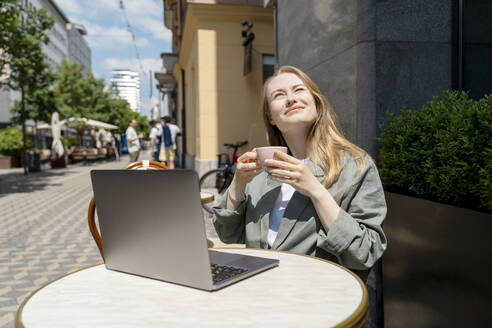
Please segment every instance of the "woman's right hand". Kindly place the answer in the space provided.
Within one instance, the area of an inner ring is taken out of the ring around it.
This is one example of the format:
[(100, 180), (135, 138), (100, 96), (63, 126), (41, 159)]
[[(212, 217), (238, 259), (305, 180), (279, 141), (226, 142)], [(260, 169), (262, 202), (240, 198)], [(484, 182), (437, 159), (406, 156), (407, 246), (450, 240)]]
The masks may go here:
[(228, 191), (228, 195), (227, 199), (226, 206), (229, 210), (233, 210), (244, 200), (245, 196), (245, 188), (248, 183), (257, 175), (262, 172), (262, 168), (258, 165), (257, 160), (257, 156), (256, 151), (254, 148), (253, 150), (242, 155), (238, 158), (236, 170), (233, 180), (230, 185)]
[(237, 188), (243, 191), (248, 183), (257, 175), (262, 172), (262, 169), (257, 162), (257, 158), (256, 149), (245, 153), (238, 158), (236, 170), (234, 177), (233, 183), (235, 183)]

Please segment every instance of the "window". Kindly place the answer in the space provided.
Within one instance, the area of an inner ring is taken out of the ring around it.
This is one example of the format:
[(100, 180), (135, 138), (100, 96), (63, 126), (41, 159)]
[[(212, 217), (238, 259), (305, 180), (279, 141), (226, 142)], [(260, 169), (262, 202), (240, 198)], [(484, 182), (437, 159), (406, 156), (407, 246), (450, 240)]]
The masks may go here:
[(263, 64), (262, 62), (263, 76), (263, 82), (265, 82), (267, 78), (271, 76), (274, 74), (275, 66), (275, 59), (273, 55), (263, 55), (262, 58)]
[(485, 0), (462, 0), (458, 9), (459, 11), (458, 17), (461, 17), (459, 38), (458, 43), (458, 88), (468, 92), (471, 97), (477, 99), (483, 97), (484, 95), (492, 93), (492, 63), (490, 59), (492, 56), (492, 22), (490, 18), (492, 14), (492, 2)]

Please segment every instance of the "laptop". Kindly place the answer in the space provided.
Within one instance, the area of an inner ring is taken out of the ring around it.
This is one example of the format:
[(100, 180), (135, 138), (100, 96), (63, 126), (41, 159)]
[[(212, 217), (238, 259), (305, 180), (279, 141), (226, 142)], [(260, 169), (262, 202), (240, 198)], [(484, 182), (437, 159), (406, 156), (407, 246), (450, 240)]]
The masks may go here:
[(91, 177), (104, 252), (106, 268), (117, 271), (160, 280), (209, 291), (217, 290), (263, 271), (279, 265), (279, 260), (222, 252), (208, 249), (197, 175), (194, 170), (91, 170)]

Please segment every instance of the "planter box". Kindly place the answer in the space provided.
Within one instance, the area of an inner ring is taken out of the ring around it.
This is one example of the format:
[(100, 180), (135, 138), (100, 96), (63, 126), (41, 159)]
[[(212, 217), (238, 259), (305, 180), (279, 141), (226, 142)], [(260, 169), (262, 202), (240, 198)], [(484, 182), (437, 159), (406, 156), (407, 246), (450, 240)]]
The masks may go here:
[(490, 325), (490, 311), (492, 307), (492, 280), (489, 275), (492, 270), (491, 256), (492, 252), (491, 234), (492, 230), (492, 214), (484, 213), (416, 198), (388, 192), (386, 198), (389, 212), (384, 223), (384, 230), (388, 239), (388, 247), (383, 259), (384, 316), (386, 327), (484, 327)]
[(12, 166), (13, 168), (12, 164), (11, 157), (9, 156), (5, 157), (0, 157), (0, 169), (10, 169)]
[(59, 159), (51, 159), (51, 168), (66, 168), (67, 166), (67, 162), (65, 158), (66, 157), (63, 157)]

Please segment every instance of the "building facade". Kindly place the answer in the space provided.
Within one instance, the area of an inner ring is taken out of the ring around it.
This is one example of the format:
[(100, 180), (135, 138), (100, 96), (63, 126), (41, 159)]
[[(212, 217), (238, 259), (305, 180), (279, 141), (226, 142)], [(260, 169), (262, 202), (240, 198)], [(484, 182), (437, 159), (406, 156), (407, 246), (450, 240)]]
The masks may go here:
[[(396, 0), (390, 1), (368, 0), (320, 0), (304, 1), (275, 0), (264, 2), (275, 7), (278, 65), (293, 65), (304, 71), (314, 80), (331, 103), (340, 120), (342, 129), (348, 138), (378, 159), (379, 147), (376, 138), (380, 133), (379, 124), (386, 122), (386, 111), (398, 115), (402, 108), (418, 109), (445, 90), (465, 90), (473, 98), (480, 98), (492, 92), (492, 2), (480, 0)], [(426, 272), (426, 279), (439, 290), (441, 298), (433, 297), (418, 275), (412, 277), (416, 281), (399, 280), (400, 276), (393, 271), (387, 271), (383, 263), (384, 283), (384, 318), (373, 309), (373, 299), (382, 298), (380, 280), (375, 279), (376, 283), (367, 283), (371, 302), (371, 315), (380, 326), (402, 327), (428, 327), (460, 325), (464, 318), (476, 317), (477, 313), (463, 312), (464, 307), (453, 297), (447, 297), (446, 291), (431, 281), (449, 276), (450, 284), (462, 284), (457, 272), (448, 272), (436, 277), (431, 266)], [(420, 286), (423, 297), (418, 300), (408, 298), (397, 286)], [(461, 298), (467, 302), (476, 297), (469, 290), (478, 290), (472, 283)], [(400, 232), (407, 236), (414, 236), (407, 241), (410, 248), (418, 237), (407, 230)], [(482, 313), (488, 314), (484, 304), (471, 303), (470, 309), (483, 309)], [(449, 309), (443, 312), (438, 309)]]
[[(167, 69), (167, 74), (161, 74), (161, 84), (166, 85), (165, 76), (173, 78), (176, 91), (176, 117), (178, 124), (184, 132), (179, 147), (183, 150), (185, 167), (196, 169), (199, 175), (212, 168), (217, 166), (217, 154), (230, 151), (224, 147), (224, 143), (234, 143), (238, 141), (248, 140), (249, 144), (239, 150), (243, 152), (266, 144), (266, 134), (260, 109), (265, 58), (271, 58), (274, 50), (273, 13), (272, 8), (263, 8), (263, 1), (164, 1), (165, 8), (166, 26), (171, 26), (173, 33), (173, 52), (179, 56), (171, 71)], [(251, 31), (255, 33), (251, 53), (251, 71), (245, 74), (245, 49), (242, 36), (243, 22), (252, 24)], [(171, 57), (163, 53), (164, 66)]]
[(140, 73), (125, 69), (116, 69), (112, 70), (111, 77), (111, 83), (115, 84), (118, 90), (120, 98), (126, 100), (129, 104), (131, 109), (135, 112), (140, 113), (141, 110), (140, 105), (140, 79), (139, 74)]
[[(45, 8), (49, 14), (53, 16), (55, 20), (53, 27), (46, 32), (49, 37), (49, 43), (41, 45), (47, 63), (54, 69), (64, 60), (73, 61), (82, 64), (85, 72), (91, 71), (91, 51), (86, 40), (82, 37), (87, 34), (83, 26), (71, 23), (63, 12), (53, 0), (21, 0), (25, 7), (33, 7), (37, 9)], [(20, 101), (20, 92), (11, 90), (0, 90), (0, 126), (10, 125), (10, 109), (16, 100)]]
[(69, 22), (68, 18), (64, 14), (54, 1), (48, 0), (27, 0), (28, 6), (33, 6), (38, 9), (43, 8), (49, 11), (47, 12), (55, 18), (55, 22), (52, 28), (47, 32), (50, 40), (48, 44), (43, 44), (42, 47), (47, 62), (54, 68), (64, 60), (68, 60), (68, 49), (69, 45), (67, 32), (66, 30), (66, 26)]
[(158, 82), (157, 88), (160, 92), (161, 96), (160, 101), (160, 117), (164, 116), (168, 116), (173, 117), (175, 120), (177, 115), (176, 106), (176, 96), (177, 86), (176, 81), (173, 76), (173, 69), (178, 60), (178, 55), (174, 53), (161, 53), (161, 57), (163, 64), (162, 68), (160, 72), (155, 72), (154, 76)]
[(66, 27), (68, 39), (68, 60), (82, 65), (83, 69), (83, 73), (86, 74), (91, 71), (91, 50), (88, 44), (86, 39), (84, 37), (87, 33), (85, 27), (79, 24), (71, 23), (67, 23)]
[(378, 157), (379, 147), (375, 139), (379, 134), (379, 124), (385, 122), (387, 110), (397, 115), (403, 107), (418, 108), (448, 89), (469, 91), (470, 96), (476, 98), (492, 92), (492, 66), (490, 59), (492, 52), (492, 2), (479, 0), (385, 1), (368, 0), (362, 1), (353, 0), (313, 1), (266, 0), (265, 4), (276, 5), (278, 57), (278, 65), (293, 65), (304, 71), (314, 80), (331, 103), (339, 118), (343, 132), (353, 142), (365, 149), (374, 157)]

